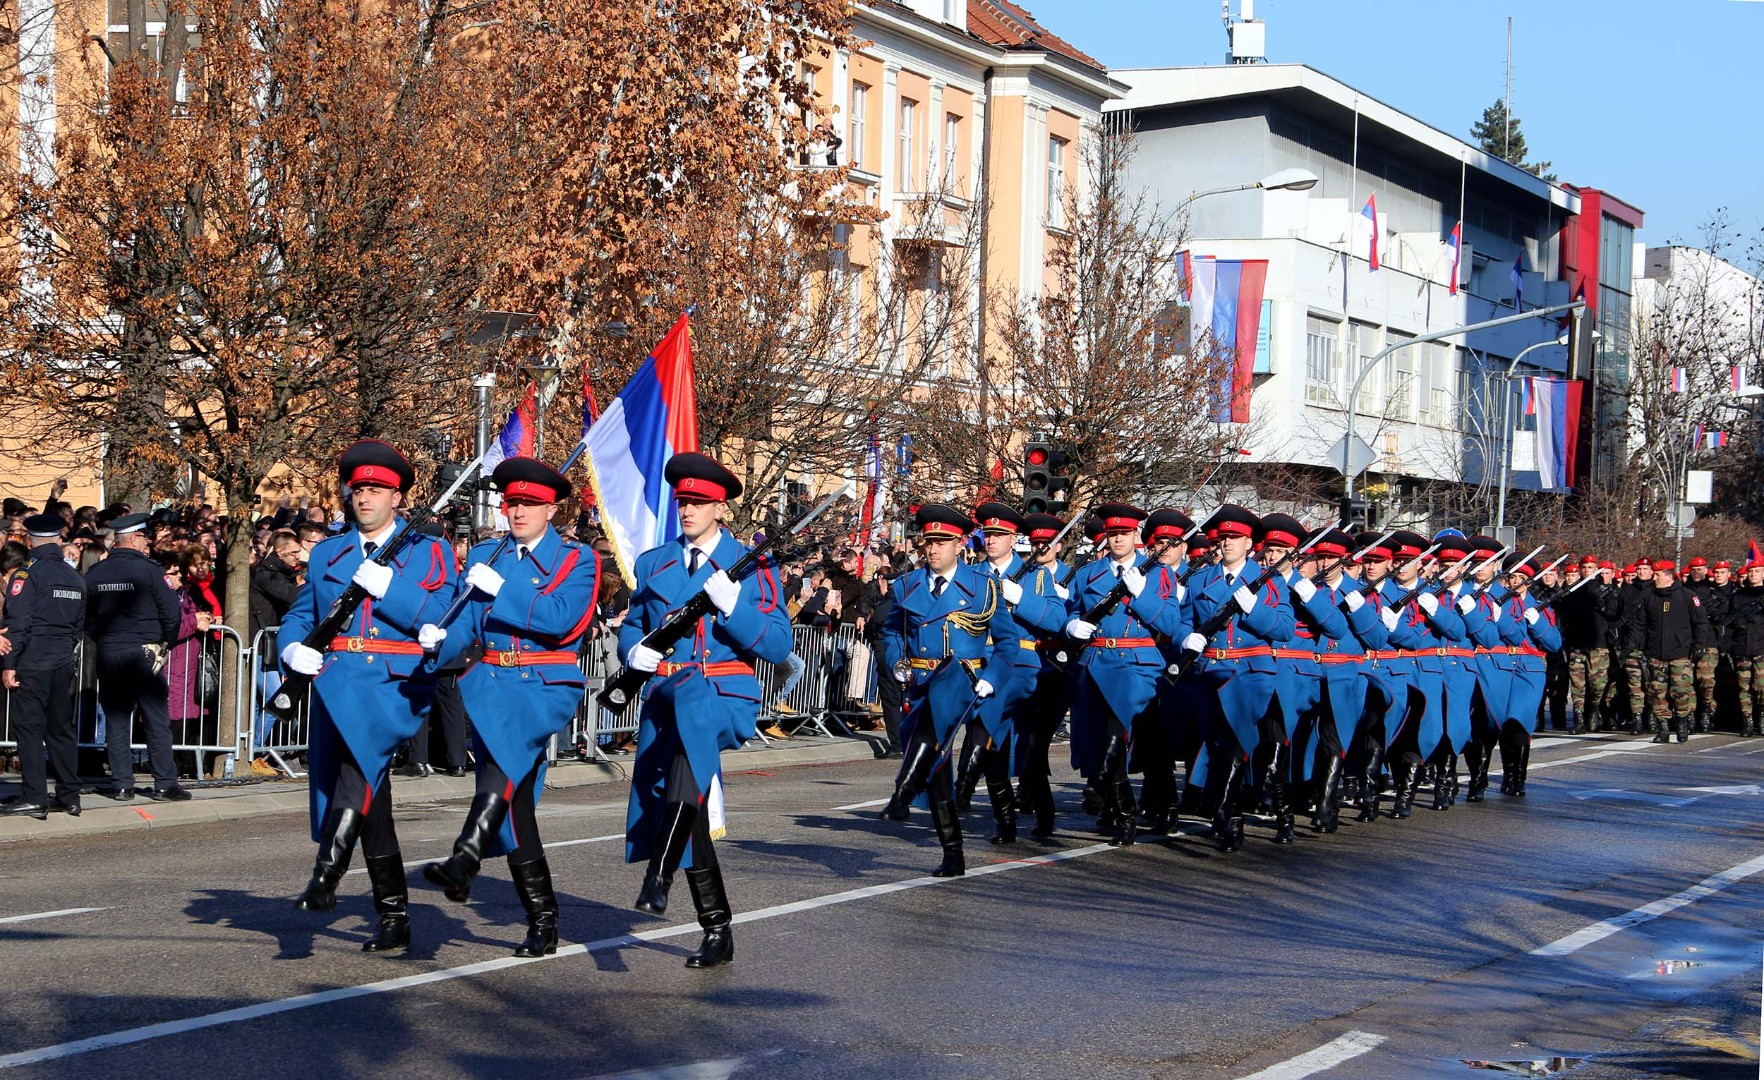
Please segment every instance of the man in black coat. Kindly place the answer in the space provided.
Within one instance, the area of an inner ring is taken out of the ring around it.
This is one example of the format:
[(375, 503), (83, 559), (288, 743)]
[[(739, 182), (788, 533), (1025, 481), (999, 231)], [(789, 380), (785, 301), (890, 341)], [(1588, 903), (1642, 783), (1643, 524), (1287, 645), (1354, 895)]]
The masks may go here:
[(80, 812), (72, 686), (76, 668), (75, 655), (84, 634), (86, 583), (79, 573), (66, 563), (59, 541), (66, 522), (54, 515), (34, 515), (23, 520), (32, 546), (30, 561), (13, 577), (6, 600), (6, 651), (0, 658), (1, 679), (12, 695), (13, 732), (19, 752), (23, 794), (0, 808), (0, 814), (46, 819), (50, 804), (47, 789), (47, 770), (53, 768), (56, 782), (55, 806), (76, 817)]
[(1653, 563), (1653, 588), (1642, 596), (1639, 623), (1633, 628), (1630, 648), (1644, 656), (1648, 674), (1648, 704), (1655, 744), (1669, 741), (1668, 726), (1679, 742), (1687, 741), (1696, 705), (1695, 658), (1714, 644), (1714, 634), (1699, 598), (1676, 579), (1676, 566), (1670, 559)]

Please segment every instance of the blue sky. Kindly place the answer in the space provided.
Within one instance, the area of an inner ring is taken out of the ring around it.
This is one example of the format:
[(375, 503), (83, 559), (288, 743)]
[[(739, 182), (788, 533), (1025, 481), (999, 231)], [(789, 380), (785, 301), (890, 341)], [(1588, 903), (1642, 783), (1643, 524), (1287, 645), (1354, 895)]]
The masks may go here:
[[(1513, 15), (1513, 114), (1521, 120), (1532, 159), (1549, 160), (1561, 181), (1605, 189), (1647, 212), (1641, 239), (1653, 244), (1701, 241), (1703, 222), (1724, 205), (1741, 230), (1756, 234), (1764, 222), (1764, 3), (1756, 0), (1597, 0), (1573, 4), (1552, 0), (1508, 7), (1429, 0), (1257, 0), (1256, 15), (1267, 22), (1269, 60), (1309, 64), (1444, 131), (1467, 139), (1470, 127), (1503, 91), (1506, 17)], [(1045, 27), (1114, 68), (1222, 63), (1226, 45), (1218, 0), (1020, 0)]]

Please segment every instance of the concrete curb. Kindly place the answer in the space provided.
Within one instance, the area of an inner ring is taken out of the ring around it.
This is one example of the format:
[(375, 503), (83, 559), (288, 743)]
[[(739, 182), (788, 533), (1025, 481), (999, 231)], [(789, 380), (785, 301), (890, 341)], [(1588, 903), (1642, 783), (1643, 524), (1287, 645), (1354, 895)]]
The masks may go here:
[[(121, 805), (91, 793), (82, 799), (84, 812), (78, 818), (55, 812), (45, 822), (24, 818), (0, 818), (0, 844), (170, 827), (307, 811), (310, 796), (304, 781), (283, 781), (233, 787), (191, 789), (195, 799), (178, 803), (155, 802), (142, 798)], [(864, 740), (803, 738), (784, 745), (763, 746), (724, 753), (724, 769), (733, 775), (786, 767), (874, 759), (872, 744)], [(547, 787), (557, 789), (627, 782), (631, 756), (612, 757), (612, 765), (568, 761), (553, 766), (547, 773)], [(469, 799), (474, 790), (474, 778), (437, 776), (421, 778), (394, 776), (395, 803), (437, 802)]]

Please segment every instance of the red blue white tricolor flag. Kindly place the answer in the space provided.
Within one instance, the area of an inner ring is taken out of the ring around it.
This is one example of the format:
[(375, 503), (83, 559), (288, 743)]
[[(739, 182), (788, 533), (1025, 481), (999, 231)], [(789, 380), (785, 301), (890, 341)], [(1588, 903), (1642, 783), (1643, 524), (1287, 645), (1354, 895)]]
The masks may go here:
[(1224, 358), (1226, 370), (1217, 398), (1216, 422), (1249, 423), (1257, 345), (1268, 265), (1268, 260), (1221, 260), (1207, 255), (1192, 259), (1190, 333), (1197, 346), (1207, 334), (1217, 355)]
[(1746, 377), (1743, 365), (1736, 365), (1731, 368), (1730, 379), (1730, 389), (1736, 393), (1747, 389)]
[(1583, 383), (1576, 380), (1533, 377), (1528, 379), (1536, 420), (1536, 456), (1541, 488), (1548, 490), (1571, 489), (1574, 471)]
[(1670, 388), (1672, 393), (1684, 393), (1687, 388), (1687, 376), (1685, 367), (1673, 367), (1671, 375), (1671, 383)]
[(1360, 215), (1370, 223), (1370, 238), (1367, 259), (1371, 271), (1376, 271), (1380, 268), (1379, 247), (1379, 233), (1375, 195), (1370, 195)]
[(508, 458), (534, 456), (536, 426), (536, 384), (529, 384), (523, 398), (487, 449), (481, 467), (485, 476)]
[(695, 388), (687, 314), (681, 316), (647, 359), (589, 429), (585, 437), (589, 479), (622, 577), (633, 584), (632, 565), (637, 554), (680, 536), (678, 506), (663, 476), (666, 461), (676, 453), (699, 450)]
[(1450, 276), (1448, 280), (1448, 287), (1449, 295), (1457, 295), (1459, 288), (1461, 261), (1461, 238), (1462, 222), (1457, 222), (1454, 226), (1446, 241), (1447, 248), (1450, 256)]

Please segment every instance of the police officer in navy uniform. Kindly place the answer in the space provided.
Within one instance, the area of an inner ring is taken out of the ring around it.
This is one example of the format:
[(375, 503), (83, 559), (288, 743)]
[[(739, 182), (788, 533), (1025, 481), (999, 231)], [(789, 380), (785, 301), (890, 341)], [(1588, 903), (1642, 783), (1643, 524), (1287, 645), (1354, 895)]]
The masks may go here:
[(894, 794), (881, 816), (904, 821), (915, 798), (924, 793), (944, 856), (932, 876), (961, 876), (966, 873), (961, 827), (954, 800), (954, 783), (948, 759), (958, 727), (976, 712), (978, 704), (1014, 676), (1008, 649), (1017, 650), (1016, 628), (997, 579), (960, 559), (961, 546), (976, 523), (945, 504), (926, 504), (914, 516), (924, 566), (897, 579), (897, 603), (882, 631), (886, 671), (907, 684), (905, 748)]
[(482, 656), (459, 680), (458, 686), (472, 721), (477, 776), (476, 793), (451, 858), (424, 866), (424, 877), (443, 888), (450, 900), (465, 902), (484, 858), (508, 855), (510, 873), (528, 918), (528, 934), (514, 956), (539, 956), (557, 951), (558, 907), (536, 820), (550, 738), (567, 726), (580, 703), (585, 682), (575, 649), (592, 620), (599, 586), (600, 563), (594, 551), (560, 537), (551, 524), (559, 501), (570, 496), (571, 482), (541, 461), (517, 456), (501, 462), (492, 473), (492, 482), (502, 494), (510, 531), (507, 539), (480, 543), (469, 554), (463, 585), (471, 591), (462, 629), (450, 632), (431, 623), (419, 628), (418, 642), (430, 650), (455, 633), (466, 634)]
[(56, 784), (55, 806), (76, 817), (80, 811), (72, 688), (76, 665), (74, 657), (84, 632), (86, 582), (64, 559), (59, 541), (66, 522), (58, 516), (47, 514), (27, 517), (23, 523), (32, 543), (30, 558), (13, 579), (6, 601), (8, 651), (0, 659), (4, 684), (11, 693), (13, 732), (19, 750), (22, 795), (0, 808), (0, 814), (46, 819), (49, 808), (46, 768), (54, 772)]
[(182, 619), (177, 594), (166, 583), (163, 568), (149, 555), (148, 513), (135, 513), (114, 519), (112, 553), (87, 572), (87, 633), (94, 643), (99, 707), (104, 715), (111, 786), (104, 794), (123, 802), (135, 796), (132, 721), (137, 709), (142, 719), (154, 787), (141, 792), (152, 799), (187, 800), (191, 795), (178, 785), (169, 714), (169, 684), (162, 669), (165, 652), (177, 637)]
[[(437, 620), (456, 594), (455, 555), (443, 539), (419, 532), (386, 564), (373, 559), (410, 526), (396, 515), (416, 476), (405, 456), (384, 442), (364, 438), (346, 449), (339, 460), (339, 481), (348, 489), (355, 527), (320, 543), (311, 552), (307, 580), (283, 619), (280, 636), (283, 667), (313, 677), (309, 761), (312, 839), (320, 845), (311, 880), (296, 906), (308, 911), (329, 912), (359, 838), (380, 924), (362, 951), (378, 953), (402, 950), (411, 943), (407, 887), (390, 798), (389, 768), (396, 749), (417, 732), (433, 697), (438, 669), (464, 644), (464, 636), (443, 642), (437, 657), (427, 659), (416, 635), (424, 624)], [(320, 650), (306, 646), (304, 639), (352, 583), (369, 594), (342, 634)]]
[[(721, 526), (729, 501), (741, 495), (742, 483), (729, 469), (702, 453), (682, 452), (669, 459), (663, 471), (680, 509), (681, 536), (642, 553), (634, 564), (635, 591), (619, 636), (620, 653), (629, 668), (655, 674), (643, 690), (637, 753), (627, 816), (626, 862), (648, 862), (636, 909), (653, 914), (665, 913), (672, 876), (683, 864), (703, 935), (700, 948), (685, 961), (688, 968), (709, 968), (733, 961), (732, 912), (712, 840), (712, 792), (720, 786), (720, 755), (754, 737), (762, 693), (751, 660), (782, 664), (792, 649), (792, 635), (778, 576), (768, 563), (736, 582), (727, 572), (748, 550)], [(642, 638), (702, 591), (716, 609), (666, 656), (642, 643)]]

